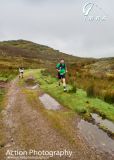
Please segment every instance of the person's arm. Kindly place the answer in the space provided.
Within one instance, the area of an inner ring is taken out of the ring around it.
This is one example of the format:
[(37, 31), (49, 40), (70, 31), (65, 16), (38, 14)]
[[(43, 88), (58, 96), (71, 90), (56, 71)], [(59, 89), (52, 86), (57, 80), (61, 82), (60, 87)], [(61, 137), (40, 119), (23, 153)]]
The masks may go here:
[(58, 72), (60, 72), (59, 65), (58, 63), (56, 66), (57, 73)]

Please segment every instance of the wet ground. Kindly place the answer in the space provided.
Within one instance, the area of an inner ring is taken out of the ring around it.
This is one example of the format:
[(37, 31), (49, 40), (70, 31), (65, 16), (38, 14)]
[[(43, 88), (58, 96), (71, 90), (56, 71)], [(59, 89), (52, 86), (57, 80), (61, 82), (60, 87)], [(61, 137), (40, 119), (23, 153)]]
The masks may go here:
[[(24, 94), (21, 89), (17, 84), (18, 82), (18, 78), (11, 83), (11, 85), (9, 88), (8, 94), (6, 97), (7, 102), (6, 107), (2, 113), (5, 132), (6, 135), (5, 146), (0, 149), (0, 159), (5, 160), (5, 154), (7, 149), (16, 149), (23, 150), (21, 149), (27, 150), (31, 149), (40, 150), (63, 150), (65, 149), (70, 150), (74, 153), (71, 158), (65, 157), (60, 158), (60, 157), (51, 158), (49, 159), (61, 160), (59, 159), (65, 160), (69, 159), (74, 160), (113, 160), (114, 148), (114, 143), (112, 139), (108, 137), (108, 135), (97, 127), (97, 125), (94, 125), (83, 120), (80, 121), (77, 129), (77, 116), (73, 118), (69, 119), (65, 111), (62, 115), (62, 106), (53, 98), (47, 94), (41, 94), (38, 87), (37, 94), (36, 99), (32, 99), (32, 101), (28, 101), (28, 95)], [(27, 85), (23, 87), (29, 87), (29, 89), (33, 89), (37, 89), (36, 83), (31, 77), (26, 83)], [(3, 132), (3, 127), (1, 127), (0, 132)], [(45, 111), (47, 110), (55, 110), (53, 111)], [(73, 126), (75, 122), (75, 127)], [(97, 153), (96, 148), (98, 151)]]
[(49, 95), (45, 93), (46, 94), (41, 95), (39, 98), (40, 100), (43, 104), (46, 109), (51, 110), (57, 110), (61, 109), (61, 105), (53, 98)]
[[(79, 124), (78, 125), (79, 131), (84, 138), (91, 147), (92, 148), (98, 151), (98, 152), (105, 153), (109, 155), (109, 159), (113, 159), (114, 153), (114, 140), (113, 140), (108, 136), (106, 132), (105, 132), (101, 129), (98, 127), (101, 125), (111, 131), (109, 132), (114, 132), (114, 123), (106, 119), (103, 119), (98, 115), (94, 113), (91, 114), (91, 115), (95, 123), (95, 124), (90, 123), (84, 120), (80, 120)], [(43, 105), (45, 109), (52, 110), (59, 110), (61, 109), (61, 105), (53, 98), (49, 95), (45, 93), (39, 97), (39, 98)], [(36, 87), (34, 86), (33, 86), (34, 88)]]
[(84, 120), (81, 120), (78, 125), (78, 126), (80, 133), (92, 148), (95, 148), (96, 150), (102, 152), (100, 153), (104, 152), (110, 155), (111, 155), (112, 158), (114, 155), (114, 140), (111, 139), (107, 134), (107, 133), (100, 129), (99, 128), (97, 125), (90, 123)]
[(114, 123), (109, 120), (105, 119), (101, 119), (103, 118), (97, 114), (93, 113), (91, 115), (97, 125), (102, 126), (111, 132), (114, 133)]
[[(106, 128), (112, 132), (114, 132), (114, 126), (113, 122), (110, 121), (105, 119), (105, 120), (101, 117), (98, 115), (93, 113), (91, 115), (95, 122), (95, 124), (90, 123), (84, 120), (81, 120), (78, 125), (78, 127), (80, 130), (80, 132), (82, 135), (86, 140), (91, 147), (102, 153), (108, 153), (111, 159), (114, 155), (114, 140), (113, 140), (108, 136), (106, 132), (104, 132), (101, 128), (100, 130), (98, 125), (102, 125)], [(45, 108), (49, 110), (59, 110), (61, 107), (59, 103), (49, 95), (48, 94), (44, 94), (38, 98), (40, 99), (40, 100)]]
[(38, 89), (39, 86), (37, 84), (33, 86), (28, 86), (25, 88), (32, 90)]
[[(3, 112), (2, 113), (3, 118), (2, 120), (4, 124), (4, 131), (5, 129), (4, 135), (6, 135), (6, 139), (4, 143), (5, 145), (0, 150), (0, 160), (6, 160), (6, 159), (5, 155), (7, 150), (27, 150), (32, 149), (37, 151), (44, 150), (49, 151), (53, 150), (56, 151), (60, 151), (66, 149), (73, 152), (72, 157), (64, 156), (60, 158), (61, 157), (53, 157), (48, 159), (58, 160), (62, 159), (63, 160), (90, 160), (88, 159), (95, 160), (99, 160), (103, 159), (102, 155), (96, 154), (92, 149), (88, 148), (88, 147), (85, 142), (83, 142), (79, 139), (77, 129), (76, 130), (75, 129), (76, 133), (75, 135), (71, 124), (68, 119), (67, 119), (60, 114), (60, 117), (57, 116), (59, 112), (50, 112), (53, 114), (50, 119), (50, 113), (48, 116), (48, 112), (44, 112), (45, 108), (38, 98), (30, 100), (28, 100), (28, 95), (23, 93), (20, 88), (17, 84), (19, 80), (14, 80), (10, 86), (6, 99), (7, 101), (6, 106)], [(42, 97), (51, 100), (50, 105), (54, 104), (55, 109), (60, 104), (57, 102), (52, 98), (48, 95), (48, 96), (44, 94)], [(74, 140), (75, 138), (76, 143), (71, 143), (72, 138)], [(3, 127), (0, 128), (0, 133), (3, 132)], [(38, 96), (42, 95), (40, 93), (35, 91), (38, 95)], [(68, 130), (69, 131), (69, 135), (71, 136), (67, 136)], [(60, 126), (60, 128), (56, 128), (55, 126)], [(15, 160), (18, 158), (14, 157)], [(61, 114), (62, 110), (60, 110)], [(36, 157), (35, 157), (35, 158), (40, 159)], [(22, 156), (21, 159), (23, 159)]]
[(26, 78), (25, 85), (26, 89), (35, 90), (39, 88), (39, 85), (32, 76), (30, 77), (27, 79)]

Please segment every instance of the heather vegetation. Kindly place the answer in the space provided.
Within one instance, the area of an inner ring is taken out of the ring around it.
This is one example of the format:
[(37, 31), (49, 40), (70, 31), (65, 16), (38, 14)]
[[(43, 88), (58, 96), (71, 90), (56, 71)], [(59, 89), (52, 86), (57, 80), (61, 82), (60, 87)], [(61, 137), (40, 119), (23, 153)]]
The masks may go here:
[[(99, 68), (99, 70), (95, 68), (93, 68), (93, 64), (89, 64), (89, 66), (86, 61), (81, 63), (79, 63), (68, 65), (67, 83), (72, 85), (74, 91), (75, 90), (76, 92), (76, 88), (82, 89), (86, 91), (87, 92), (87, 96), (90, 97), (99, 98), (111, 104), (114, 104), (114, 71), (112, 65), (112, 60), (111, 58), (108, 62), (107, 60), (107, 66), (105, 62), (104, 71), (102, 70), (103, 68), (100, 68), (100, 65)], [(55, 67), (53, 67), (48, 69), (49, 73), (53, 76), (56, 74), (53, 68)], [(101, 60), (99, 63), (99, 65), (102, 63), (104, 63), (104, 61)], [(94, 65), (95, 67), (95, 63), (94, 61)], [(107, 67), (108, 65), (108, 69), (106, 69)], [(114, 58), (113, 61), (114, 63)], [(111, 65), (110, 63), (111, 60)], [(110, 70), (109, 68), (110, 66)], [(97, 63), (98, 65), (98, 62)]]
[[(113, 121), (114, 121), (114, 105), (108, 103), (101, 99), (92, 97), (88, 97), (86, 91), (83, 89), (78, 88), (78, 86), (75, 88), (76, 87), (69, 83), (68, 82), (67, 89), (68, 90), (67, 92), (63, 92), (63, 86), (58, 86), (57, 77), (56, 79), (55, 74), (53, 71), (53, 76), (49, 73), (52, 73), (52, 70), (38, 69), (34, 70), (28, 70), (25, 75), (25, 79), (27, 79), (30, 75), (34, 75), (33, 76), (40, 85), (41, 89), (49, 94), (56, 99), (64, 106), (71, 109), (73, 111), (77, 113), (83, 117), (88, 120), (91, 120), (91, 116), (90, 113), (98, 113), (101, 117), (109, 119)], [(23, 80), (22, 79), (21, 84), (23, 84)]]
[[(67, 84), (69, 84), (70, 88), (68, 92), (70, 96), (77, 93), (81, 96), (80, 100), (84, 95), (85, 98), (85, 94), (89, 99), (100, 99), (99, 103), (96, 103), (97, 109), (94, 110), (100, 110), (100, 107), (103, 106), (103, 101), (113, 105), (114, 107), (114, 58), (97, 59), (89, 58), (83, 58), (77, 57), (63, 53), (57, 50), (55, 50), (47, 46), (42, 45), (23, 40), (20, 40), (16, 41), (10, 41), (0, 42), (0, 98), (0, 102), (2, 98), (4, 93), (1, 89), (4, 86), (3, 83), (6, 83), (15, 77), (18, 73), (18, 68), (20, 67), (24, 67), (26, 71), (28, 69), (33, 69), (46, 68), (46, 70), (41, 72), (45, 76), (50, 76), (52, 77), (51, 81), (52, 81), (56, 78), (57, 74), (55, 68), (56, 64), (59, 60), (60, 58), (64, 58), (67, 65), (68, 71), (66, 78), (67, 80)], [(81, 106), (75, 109), (85, 112), (85, 105), (84, 108)], [(94, 107), (90, 107), (92, 111)], [(102, 105), (100, 106), (100, 102)]]

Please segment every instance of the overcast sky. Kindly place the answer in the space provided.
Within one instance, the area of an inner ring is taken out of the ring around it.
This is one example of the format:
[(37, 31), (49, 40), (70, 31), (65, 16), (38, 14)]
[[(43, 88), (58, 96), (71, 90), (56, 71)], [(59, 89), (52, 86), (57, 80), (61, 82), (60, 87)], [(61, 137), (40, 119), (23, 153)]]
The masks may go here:
[[(23, 39), (46, 45), (47, 45), (61, 51), (78, 56), (85, 57), (114, 57), (114, 0), (88, 0), (90, 1), (84, 0), (0, 0), (0, 41), (7, 40)], [(100, 16), (100, 21), (96, 20), (96, 16)], [(90, 21), (90, 17), (94, 17), (94, 21)], [(84, 17), (84, 13), (88, 13), (86, 12), (89, 11), (88, 15)], [(87, 10), (90, 8), (92, 10)]]

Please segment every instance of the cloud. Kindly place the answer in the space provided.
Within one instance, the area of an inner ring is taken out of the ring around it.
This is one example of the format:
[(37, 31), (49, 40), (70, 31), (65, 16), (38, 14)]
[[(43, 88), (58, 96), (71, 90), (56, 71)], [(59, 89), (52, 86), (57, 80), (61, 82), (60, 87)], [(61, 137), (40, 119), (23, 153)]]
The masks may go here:
[[(114, 53), (114, 46), (113, 48), (114, 40), (113, 32), (114, 24), (114, 20), (113, 11), (114, 1), (110, 0), (112, 2), (105, 2), (105, 0), (99, 1), (101, 2), (96, 2), (106, 13), (108, 15), (107, 20), (103, 22), (99, 22), (95, 21), (91, 22), (87, 19), (86, 22), (82, 11), (84, 3), (80, 2), (80, 0), (61, 0), (63, 1), (57, 0), (13, 0), (9, 2), (8, 0), (0, 0), (0, 23), (1, 27), (0, 32), (0, 40), (21, 39), (25, 39), (33, 41), (38, 43), (45, 44), (59, 50), (63, 51), (67, 53), (72, 54), (79, 56), (90, 57), (103, 57), (114, 56), (113, 51)], [(90, 13), (95, 16), (100, 12), (98, 8), (96, 8)], [(101, 15), (105, 13), (101, 13)]]

